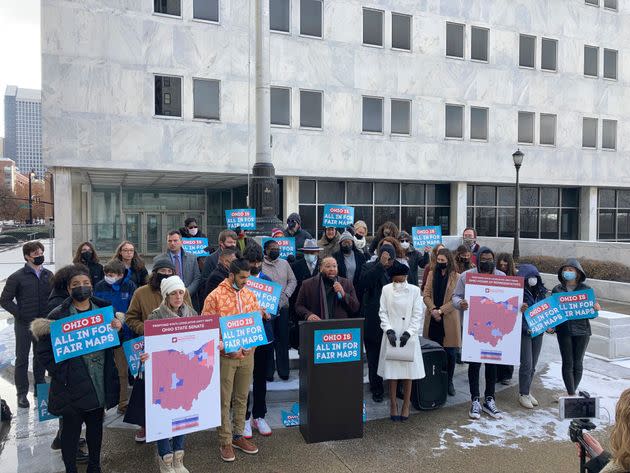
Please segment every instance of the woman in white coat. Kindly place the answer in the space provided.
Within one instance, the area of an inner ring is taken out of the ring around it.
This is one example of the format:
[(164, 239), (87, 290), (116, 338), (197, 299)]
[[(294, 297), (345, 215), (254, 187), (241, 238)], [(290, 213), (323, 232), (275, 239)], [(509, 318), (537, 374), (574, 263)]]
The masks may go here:
[[(409, 418), (412, 380), (425, 378), (425, 374), (421, 350), (418, 335), (423, 325), (423, 300), (420, 288), (407, 282), (409, 267), (395, 260), (390, 273), (393, 282), (383, 287), (380, 302), (380, 309), (379, 314), (383, 333), (378, 370), (378, 375), (389, 381), (390, 413), (392, 421), (405, 421)], [(400, 379), (403, 383), (403, 405), (400, 415), (398, 414), (397, 393), (397, 386)]]

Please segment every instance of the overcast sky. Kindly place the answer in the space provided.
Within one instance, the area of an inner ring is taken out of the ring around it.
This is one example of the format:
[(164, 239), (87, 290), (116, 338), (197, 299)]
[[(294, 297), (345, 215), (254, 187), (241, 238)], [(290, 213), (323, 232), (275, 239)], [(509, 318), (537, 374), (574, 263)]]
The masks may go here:
[(3, 99), (7, 85), (15, 85), (25, 88), (41, 89), (41, 57), (40, 24), (40, 0), (0, 0), (0, 91), (2, 98), (2, 103), (0, 107), (0, 136), (4, 136), (4, 112)]

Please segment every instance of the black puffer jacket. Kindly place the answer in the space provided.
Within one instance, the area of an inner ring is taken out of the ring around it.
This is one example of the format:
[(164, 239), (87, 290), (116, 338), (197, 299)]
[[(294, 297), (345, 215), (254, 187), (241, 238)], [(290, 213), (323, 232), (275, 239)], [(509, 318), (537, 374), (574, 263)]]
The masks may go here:
[[(571, 258), (564, 262), (558, 270), (558, 279), (561, 283), (553, 288), (552, 293), (557, 293), (570, 292), (566, 286), (566, 282), (562, 276), (563, 268), (569, 266), (575, 268), (578, 273), (578, 283), (574, 291), (580, 291), (590, 289), (592, 288), (583, 282), (586, 280), (586, 275), (581, 265), (577, 259)], [(589, 319), (581, 319), (579, 320), (569, 320), (557, 326), (555, 330), (558, 335), (581, 336), (589, 336), (592, 334)]]
[[(51, 322), (70, 316), (71, 297), (67, 299), (50, 313), (48, 319), (37, 319), (31, 325), (31, 330), (37, 341), (37, 355), (39, 360), (50, 374), (52, 379), (50, 388), (48, 409), (51, 414), (61, 416), (68, 412), (83, 412), (100, 408), (97, 394), (84, 361), (81, 356), (56, 363), (53, 352), (50, 333), (50, 326)], [(113, 349), (104, 349), (105, 354), (104, 373), (105, 401), (105, 408), (108, 409), (118, 404), (119, 400), (119, 379), (114, 360)], [(104, 307), (110, 304), (101, 299), (91, 298), (91, 302), (97, 307)]]
[(52, 288), (51, 283), (53, 273), (47, 269), (43, 268), (39, 278), (37, 277), (32, 268), (25, 264), (25, 266), (10, 275), (0, 297), (0, 305), (15, 317), (16, 321), (27, 324), (40, 317), (46, 317), (47, 313), (48, 298)]

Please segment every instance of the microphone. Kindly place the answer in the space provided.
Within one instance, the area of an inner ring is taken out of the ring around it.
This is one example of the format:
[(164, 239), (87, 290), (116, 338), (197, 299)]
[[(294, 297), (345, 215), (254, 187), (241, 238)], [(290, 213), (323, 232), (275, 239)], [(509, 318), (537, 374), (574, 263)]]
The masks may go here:
[[(337, 297), (339, 301), (341, 301), (343, 297), (341, 293), (342, 292), (337, 292)], [(335, 282), (338, 282), (338, 277), (335, 277)]]

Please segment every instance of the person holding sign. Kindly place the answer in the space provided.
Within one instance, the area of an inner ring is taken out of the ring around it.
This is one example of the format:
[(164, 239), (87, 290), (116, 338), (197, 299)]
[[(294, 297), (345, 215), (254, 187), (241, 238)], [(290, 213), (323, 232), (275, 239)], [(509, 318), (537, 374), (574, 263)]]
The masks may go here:
[[(238, 449), (247, 454), (258, 454), (258, 448), (251, 442), (243, 436), (247, 406), (247, 399), (253, 376), (254, 358), (255, 349), (241, 348), (234, 352), (227, 353), (222, 349), (220, 360), (221, 394), (221, 426), (217, 428), (220, 446), (220, 453), (223, 461), (230, 462), (235, 460), (234, 448)], [(247, 280), (250, 276), (250, 262), (245, 259), (237, 259), (231, 263), (229, 277), (225, 280), (212, 292), (208, 296), (205, 301), (202, 314), (221, 317), (256, 312), (263, 312), (263, 317), (268, 317), (261, 309), (254, 293), (246, 287)]]
[[(117, 405), (119, 400), (119, 381), (114, 359), (113, 348), (108, 348), (56, 362), (51, 337), (51, 323), (69, 317), (103, 307), (104, 302), (92, 296), (92, 287), (89, 271), (82, 265), (75, 265), (69, 276), (68, 290), (70, 297), (50, 313), (47, 319), (37, 319), (31, 325), (31, 331), (38, 341), (37, 348), (37, 356), (50, 374), (52, 379), (50, 388), (48, 409), (51, 414), (63, 417), (63, 428), (61, 432), (61, 444), (62, 456), (67, 473), (77, 473), (76, 459), (82, 425), (86, 424), (86, 437), (89, 453), (88, 472), (100, 472), (100, 457), (104, 411)], [(112, 328), (118, 331), (123, 327), (121, 321), (115, 318), (111, 323)]]
[[(412, 380), (425, 378), (425, 374), (423, 360), (418, 335), (423, 322), (422, 294), (418, 287), (407, 282), (409, 266), (394, 260), (390, 273), (392, 283), (383, 287), (380, 302), (379, 316), (381, 321), (380, 325), (383, 332), (378, 369), (378, 375), (389, 381), (390, 415), (392, 421), (405, 421), (409, 418)], [(400, 379), (403, 383), (403, 404), (399, 416), (397, 401), (397, 386)]]
[[(530, 390), (537, 362), (542, 348), (543, 338), (543, 334), (533, 337), (526, 321), (525, 315), (523, 310), (522, 322), (520, 363), (519, 372), (519, 401), (520, 405), (528, 409), (532, 409), (539, 404), (532, 394), (531, 396)], [(517, 276), (521, 277), (525, 280), (524, 295), (524, 304), (525, 308), (530, 307), (546, 298), (548, 291), (544, 284), (537, 268), (531, 264), (520, 264)]]
[[(575, 395), (583, 374), (583, 361), (591, 334), (590, 322), (587, 318), (578, 320), (567, 320), (555, 328), (562, 361), (562, 374), (564, 383), (569, 396)], [(558, 269), (558, 279), (560, 283), (552, 289), (552, 293), (564, 293), (592, 289), (585, 283), (586, 275), (578, 259), (570, 258)], [(601, 309), (599, 303), (595, 302), (594, 308), (597, 312)]]
[[(161, 293), (163, 297), (163, 303), (149, 315), (148, 320), (153, 320), (186, 317), (193, 317), (197, 315), (196, 311), (183, 300), (186, 293), (186, 288), (183, 282), (179, 276), (173, 276), (161, 281)], [(171, 438), (167, 438), (156, 441), (158, 456), (158, 462), (161, 473), (189, 473), (183, 464), (184, 453), (184, 435), (179, 435)], [(139, 358), (143, 363), (147, 361), (150, 355), (144, 352)], [(221, 342), (218, 349), (223, 349)]]

